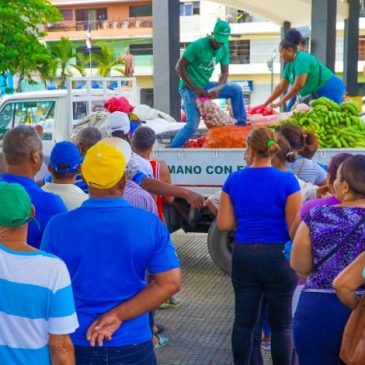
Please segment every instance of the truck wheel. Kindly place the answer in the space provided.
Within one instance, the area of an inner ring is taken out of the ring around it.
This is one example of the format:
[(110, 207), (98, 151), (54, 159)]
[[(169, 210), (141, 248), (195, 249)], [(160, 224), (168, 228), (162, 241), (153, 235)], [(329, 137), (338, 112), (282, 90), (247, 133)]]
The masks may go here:
[(207, 240), (208, 248), (210, 255), (214, 263), (223, 271), (228, 274), (232, 273), (231, 272), (231, 260), (233, 244), (233, 232), (223, 232), (219, 230), (215, 219), (211, 224), (208, 232), (208, 236)]

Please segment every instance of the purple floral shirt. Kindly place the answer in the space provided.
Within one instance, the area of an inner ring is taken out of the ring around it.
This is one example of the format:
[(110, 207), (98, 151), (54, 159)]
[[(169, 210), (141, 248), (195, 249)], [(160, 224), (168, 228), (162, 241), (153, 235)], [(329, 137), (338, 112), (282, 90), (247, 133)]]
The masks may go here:
[[(304, 215), (303, 220), (309, 228), (312, 245), (312, 253), (314, 265), (318, 263), (323, 257), (337, 246), (354, 227), (365, 213), (365, 208), (349, 207), (343, 207), (326, 205), (314, 208)], [(332, 289), (332, 283), (336, 276), (362, 252), (365, 250), (365, 223), (358, 228), (336, 253), (308, 276), (305, 289)]]

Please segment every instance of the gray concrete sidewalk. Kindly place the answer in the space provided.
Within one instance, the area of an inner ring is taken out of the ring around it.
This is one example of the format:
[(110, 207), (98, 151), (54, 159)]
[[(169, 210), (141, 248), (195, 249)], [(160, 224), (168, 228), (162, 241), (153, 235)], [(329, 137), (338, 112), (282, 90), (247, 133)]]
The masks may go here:
[[(182, 232), (177, 232), (172, 236), (176, 249), (182, 263), (183, 275), (183, 289), (177, 296), (182, 304), (177, 308), (160, 310), (156, 311), (156, 322), (166, 327), (165, 333), (170, 339), (169, 345), (156, 351), (159, 365), (233, 365), (230, 342), (233, 319), (233, 293), (230, 278), (219, 270), (210, 259), (206, 243), (207, 234), (186, 234)], [(265, 365), (271, 365), (270, 352), (264, 352)]]

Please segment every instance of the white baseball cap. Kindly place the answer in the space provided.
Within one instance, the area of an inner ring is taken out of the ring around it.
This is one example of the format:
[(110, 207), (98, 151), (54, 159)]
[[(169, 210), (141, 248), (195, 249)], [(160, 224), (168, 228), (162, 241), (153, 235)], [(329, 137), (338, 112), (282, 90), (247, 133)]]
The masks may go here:
[(118, 137), (107, 137), (103, 139), (99, 142), (105, 142), (110, 144), (117, 148), (123, 154), (125, 158), (127, 163), (128, 163), (132, 155), (132, 151), (131, 147), (129, 143), (123, 139)]
[(125, 134), (128, 134), (130, 131), (130, 121), (128, 115), (125, 113), (117, 111), (116, 111), (112, 113), (106, 118), (106, 125), (107, 133), (111, 136), (112, 132), (121, 131)]

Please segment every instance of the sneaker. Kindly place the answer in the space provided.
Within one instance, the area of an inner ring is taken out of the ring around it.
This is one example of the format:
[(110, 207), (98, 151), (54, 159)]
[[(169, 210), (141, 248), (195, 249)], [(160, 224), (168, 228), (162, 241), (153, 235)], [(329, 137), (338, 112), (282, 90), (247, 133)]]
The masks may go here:
[(154, 342), (153, 345), (155, 350), (160, 349), (168, 345), (169, 341), (168, 337), (158, 334), (156, 334), (152, 337), (154, 337), (153, 342)]
[(180, 302), (174, 297), (172, 297), (168, 299), (168, 300), (161, 304), (159, 308), (161, 309), (174, 308), (178, 307), (180, 304)]
[(269, 341), (262, 341), (261, 344), (261, 349), (265, 350), (266, 351), (271, 351), (271, 342)]

